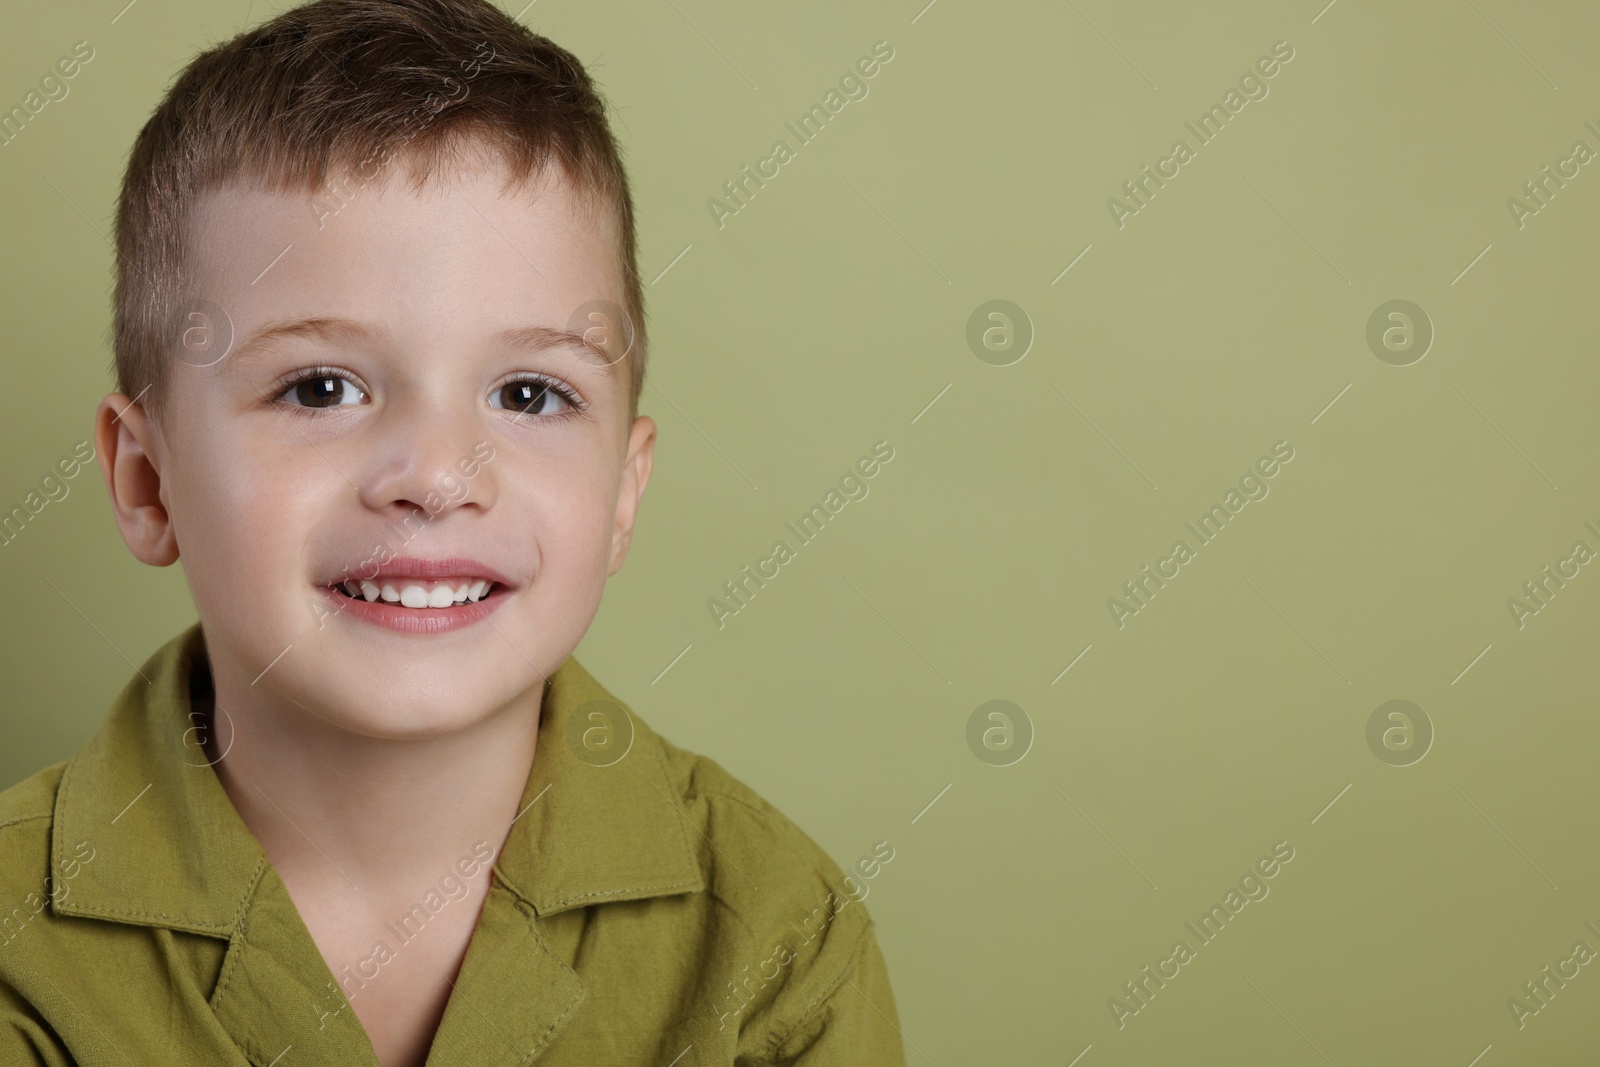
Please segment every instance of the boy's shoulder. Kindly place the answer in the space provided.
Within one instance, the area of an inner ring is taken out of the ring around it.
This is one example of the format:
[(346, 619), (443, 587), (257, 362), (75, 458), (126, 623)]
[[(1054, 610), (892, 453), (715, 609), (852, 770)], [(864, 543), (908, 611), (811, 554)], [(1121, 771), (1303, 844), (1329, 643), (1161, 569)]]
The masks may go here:
[(53, 894), (60, 891), (53, 874), (52, 845), (58, 791), (67, 763), (61, 762), (45, 768), (0, 793), (0, 1005), (4, 1004), (14, 967), (27, 965), (25, 960), (12, 945), (29, 926), (49, 924), (47, 905)]
[[(67, 764), (63, 761), (40, 770), (22, 781), (0, 792), (0, 835), (18, 826), (45, 820), (44, 832), (48, 832), (48, 820), (52, 817), (58, 788)], [(0, 843), (0, 855), (5, 854)]]
[[(884, 963), (865, 901), (870, 885), (860, 872), (845, 870), (789, 816), (714, 759), (672, 742), (570, 660), (562, 670), (568, 686), (559, 708), (612, 706), (625, 712), (633, 730), (632, 747), (622, 761), (639, 759), (633, 772), (642, 776), (651, 765), (659, 768), (663, 809), (669, 800), (676, 810), (673, 830), (681, 830), (701, 891), (676, 904), (697, 916), (687, 924), (700, 932), (680, 946), (688, 957), (704, 952), (703, 969), (718, 978), (709, 994), (717, 1029), (738, 1026), (741, 1049), (755, 1062), (789, 1062), (785, 1057), (811, 1045), (825, 1027), (832, 1026), (839, 1040), (859, 1026), (876, 1027), (882, 1017), (871, 1005), (893, 1012)], [(893, 856), (892, 849), (869, 864), (870, 878)], [(899, 1062), (897, 1036), (886, 1053), (880, 1062)]]
[[(684, 800), (702, 812), (707, 843), (723, 850), (729, 868), (737, 858), (752, 881), (761, 886), (758, 874), (766, 876), (766, 885), (787, 887), (791, 893), (804, 885), (848, 895), (844, 871), (828, 852), (777, 807), (711, 757), (683, 748), (656, 732), (655, 738), (671, 781)], [(709, 887), (714, 891), (731, 876), (742, 884), (745, 880), (735, 871), (720, 870), (718, 880)], [(747, 907), (746, 894), (735, 892), (730, 895)], [(708, 848), (713, 855), (706, 857), (716, 871), (715, 850)]]
[(49, 868), (49, 846), (58, 791), (67, 763), (62, 761), (41, 770), (20, 782), (0, 792), (0, 901), (13, 900), (30, 891), (42, 891)]
[[(563, 669), (582, 678), (581, 688), (592, 698), (625, 710), (643, 758), (659, 760), (665, 778), (668, 797), (693, 829), (686, 831), (708, 890), (754, 929), (771, 921), (774, 913), (824, 901), (830, 892), (842, 899), (850, 896), (850, 879), (829, 853), (782, 811), (712, 757), (680, 746), (652, 727), (631, 705), (618, 699), (573, 658)], [(854, 908), (864, 923), (871, 924), (864, 908)]]

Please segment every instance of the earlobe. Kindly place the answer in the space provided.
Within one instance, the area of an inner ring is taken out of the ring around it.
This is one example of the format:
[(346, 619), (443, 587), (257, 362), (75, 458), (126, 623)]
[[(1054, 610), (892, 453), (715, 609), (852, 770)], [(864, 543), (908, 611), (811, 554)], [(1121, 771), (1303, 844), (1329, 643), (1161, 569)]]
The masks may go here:
[(139, 561), (155, 566), (167, 566), (178, 560), (178, 548), (167, 507), (163, 497), (156, 427), (142, 407), (120, 392), (104, 396), (97, 409), (95, 420), (96, 458), (106, 484), (116, 522), (128, 548)]
[(608, 575), (614, 575), (621, 569), (631, 544), (631, 536), (640, 503), (651, 474), (656, 426), (653, 420), (646, 416), (640, 416), (634, 421), (628, 444), (628, 451), (619, 485), (616, 517), (612, 538), (611, 554)]

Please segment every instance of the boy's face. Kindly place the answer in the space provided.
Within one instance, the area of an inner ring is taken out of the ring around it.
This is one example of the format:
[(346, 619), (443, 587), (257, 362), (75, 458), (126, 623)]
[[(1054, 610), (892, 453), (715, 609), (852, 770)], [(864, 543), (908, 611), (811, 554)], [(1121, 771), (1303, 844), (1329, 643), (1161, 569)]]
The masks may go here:
[[(98, 412), (99, 452), (124, 538), (142, 561), (163, 565), (180, 556), (206, 632), (221, 702), (289, 701), (335, 727), (374, 737), (423, 737), (461, 730), (528, 696), (578, 643), (598, 609), (607, 576), (621, 567), (651, 465), (655, 424), (628, 416), (630, 364), (617, 329), (588, 333), (609, 348), (605, 357), (567, 342), (541, 347), (509, 343), (502, 333), (528, 327), (584, 331), (586, 304), (623, 302), (613, 221), (589, 224), (559, 167), (538, 191), (502, 195), (499, 164), (452, 174), (417, 193), (388, 172), (360, 187), (337, 213), (307, 197), (229, 187), (209, 195), (195, 212), (192, 251), (200, 298), (221, 310), (234, 339), (226, 357), (174, 354), (160, 426), (116, 394)], [(341, 320), (353, 324), (306, 328), (256, 346), (260, 331), (306, 320)], [(368, 579), (381, 590), (376, 603), (338, 590), (340, 578)], [(493, 580), (482, 603), (454, 603), (461, 590)], [(421, 592), (452, 606), (411, 607)], [(389, 584), (404, 602), (383, 601)]]

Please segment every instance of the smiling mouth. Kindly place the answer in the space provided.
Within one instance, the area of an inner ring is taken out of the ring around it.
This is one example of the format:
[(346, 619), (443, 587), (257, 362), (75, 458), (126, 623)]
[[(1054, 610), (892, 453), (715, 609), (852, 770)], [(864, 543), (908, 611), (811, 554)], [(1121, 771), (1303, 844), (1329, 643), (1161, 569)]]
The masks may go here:
[(463, 578), (426, 581), (412, 579), (396, 580), (376, 580), (352, 579), (335, 583), (329, 587), (349, 599), (385, 603), (412, 609), (439, 609), (480, 602), (504, 590), (505, 586), (498, 582), (480, 578)]

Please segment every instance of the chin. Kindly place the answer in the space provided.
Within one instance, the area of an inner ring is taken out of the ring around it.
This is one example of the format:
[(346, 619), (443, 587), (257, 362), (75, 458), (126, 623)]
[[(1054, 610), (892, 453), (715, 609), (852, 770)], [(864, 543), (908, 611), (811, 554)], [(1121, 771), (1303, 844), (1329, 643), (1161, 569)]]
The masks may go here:
[(459, 693), (453, 695), (449, 705), (406, 697), (384, 697), (374, 700), (370, 693), (357, 707), (323, 708), (320, 715), (332, 725), (353, 734), (380, 740), (425, 740), (459, 733), (481, 723), (492, 715), (493, 707), (474, 703)]
[(430, 667), (426, 676), (418, 678), (403, 668), (381, 672), (376, 683), (332, 687), (323, 684), (303, 689), (292, 697), (301, 707), (332, 727), (367, 738), (396, 740), (420, 740), (457, 734), (485, 722), (516, 699), (517, 693), (479, 684), (465, 684), (457, 672), (441, 674)]

